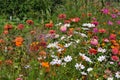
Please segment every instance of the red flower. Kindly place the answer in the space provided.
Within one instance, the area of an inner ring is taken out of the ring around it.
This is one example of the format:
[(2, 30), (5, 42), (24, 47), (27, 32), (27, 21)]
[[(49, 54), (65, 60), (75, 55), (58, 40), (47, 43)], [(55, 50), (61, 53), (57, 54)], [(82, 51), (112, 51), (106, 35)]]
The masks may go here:
[(112, 48), (112, 53), (114, 54), (118, 54), (119, 53), (119, 49), (117, 48)]
[(112, 60), (117, 61), (119, 60), (119, 57), (117, 56), (112, 56)]
[(33, 20), (27, 20), (26, 23), (30, 25), (33, 25), (34, 24)]
[(66, 14), (60, 14), (58, 15), (59, 19), (65, 19), (66, 18)]
[(65, 25), (66, 24), (68, 24), (72, 21), (68, 20), (64, 20)]
[(17, 28), (20, 30), (21, 30), (25, 27), (24, 26), (23, 24), (19, 24)]
[(89, 54), (95, 54), (93, 55), (97, 54), (97, 50), (93, 48), (89, 49)]
[(116, 38), (116, 34), (110, 34), (109, 39), (111, 40), (115, 40)]
[(99, 29), (99, 33), (106, 33), (106, 30), (104, 29)]
[(56, 33), (55, 30), (49, 30), (49, 34), (55, 34)]
[(11, 24), (7, 24), (4, 26), (4, 30), (8, 30), (13, 28)]
[(53, 23), (48, 23), (44, 25), (46, 26), (44, 27), (51, 28), (53, 27)]
[(73, 22), (79, 22), (80, 20), (80, 18), (78, 17), (73, 18), (69, 19)]

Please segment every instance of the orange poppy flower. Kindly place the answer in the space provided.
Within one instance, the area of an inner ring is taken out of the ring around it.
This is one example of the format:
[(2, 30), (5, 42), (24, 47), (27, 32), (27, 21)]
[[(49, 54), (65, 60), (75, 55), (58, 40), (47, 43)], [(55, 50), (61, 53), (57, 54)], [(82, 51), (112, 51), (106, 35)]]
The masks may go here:
[(42, 67), (49, 68), (50, 66), (48, 62), (43, 62), (41, 63)]
[(21, 37), (16, 37), (15, 42), (16, 46), (21, 46), (23, 42), (23, 38)]

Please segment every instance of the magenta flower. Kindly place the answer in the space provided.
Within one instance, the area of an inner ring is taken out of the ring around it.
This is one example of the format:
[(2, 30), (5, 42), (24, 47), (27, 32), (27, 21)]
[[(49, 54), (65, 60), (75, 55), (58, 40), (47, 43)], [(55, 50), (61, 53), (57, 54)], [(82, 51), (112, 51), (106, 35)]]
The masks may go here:
[(109, 14), (109, 9), (105, 8), (101, 10), (103, 14)]
[(113, 25), (113, 22), (112, 21), (108, 21), (108, 25)]
[(93, 32), (96, 33), (98, 32), (98, 28), (93, 28)]
[(97, 21), (93, 21), (92, 24), (94, 24), (96, 26), (100, 23)]
[(113, 18), (116, 18), (118, 16), (115, 14), (111, 14), (112, 19)]
[(120, 25), (120, 20), (118, 20), (117, 23), (118, 24)]

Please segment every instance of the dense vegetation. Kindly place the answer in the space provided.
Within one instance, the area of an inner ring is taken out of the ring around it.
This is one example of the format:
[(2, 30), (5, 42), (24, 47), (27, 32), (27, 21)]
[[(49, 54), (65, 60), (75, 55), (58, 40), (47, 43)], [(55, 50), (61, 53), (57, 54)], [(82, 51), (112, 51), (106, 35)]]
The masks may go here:
[(0, 3), (2, 3), (0, 6), (1, 11), (0, 12), (0, 26), (1, 30), (0, 39), (0, 80), (119, 80), (120, 78), (120, 9), (119, 7), (120, 3), (116, 0), (58, 0), (5, 0), (3, 1), (1, 0)]

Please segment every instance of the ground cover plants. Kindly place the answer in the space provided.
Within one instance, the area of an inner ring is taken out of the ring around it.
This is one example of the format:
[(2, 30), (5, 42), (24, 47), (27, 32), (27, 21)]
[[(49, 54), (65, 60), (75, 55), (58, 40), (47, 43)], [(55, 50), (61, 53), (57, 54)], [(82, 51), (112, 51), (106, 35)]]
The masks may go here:
[[(103, 8), (100, 4), (94, 4), (90, 1), (87, 5), (82, 1), (77, 1), (77, 5), (70, 1), (66, 2), (65, 6), (59, 6), (56, 13), (45, 20), (43, 17), (40, 21), (35, 21), (35, 19), (27, 19), (22, 21), (18, 19), (12, 20), (1, 19), (0, 23), (2, 23), (0, 26), (3, 26), (0, 36), (0, 80), (119, 80), (120, 78), (120, 10), (118, 7), (114, 7), (112, 3), (107, 2)], [(80, 5), (83, 4), (85, 5)]]

